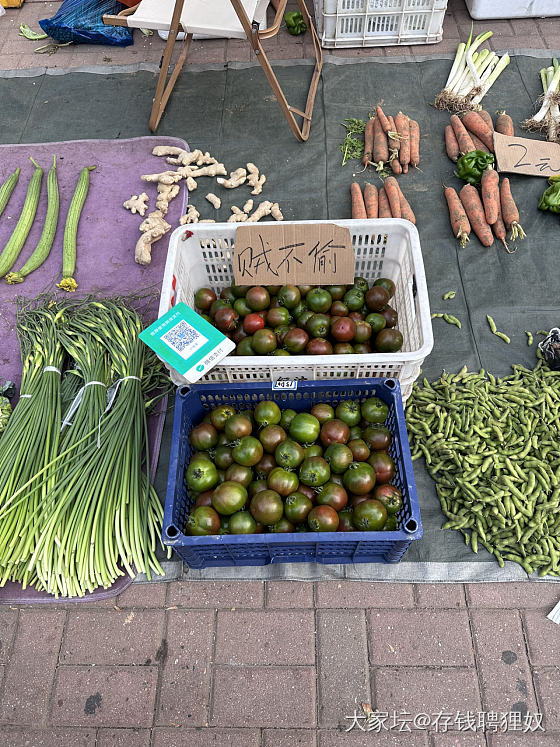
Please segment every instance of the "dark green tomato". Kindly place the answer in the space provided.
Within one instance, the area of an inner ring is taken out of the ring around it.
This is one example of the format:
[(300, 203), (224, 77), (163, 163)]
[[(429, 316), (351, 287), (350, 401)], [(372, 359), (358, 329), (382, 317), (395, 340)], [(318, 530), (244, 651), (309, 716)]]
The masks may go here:
[(298, 413), (290, 423), (289, 434), (291, 438), (301, 444), (310, 444), (316, 441), (319, 435), (320, 429), (320, 424), (318, 419), (309, 413)]
[(401, 491), (396, 486), (388, 484), (383, 484), (376, 487), (373, 493), (373, 497), (385, 506), (388, 515), (395, 515), (403, 506), (403, 500)]
[(388, 292), (390, 298), (394, 296), (395, 290), (395, 283), (391, 279), (385, 278), (379, 278), (374, 282), (374, 286), (380, 286), (385, 288)]
[(241, 298), (245, 297), (246, 294), (249, 289), (249, 286), (239, 286), (234, 284), (230, 287), (233, 293), (236, 298)]
[(297, 414), (295, 410), (289, 408), (282, 411), (281, 416), (280, 424), (287, 432), (293, 419)]
[(306, 347), (306, 354), (313, 355), (324, 356), (333, 354), (333, 348), (331, 343), (327, 339), (320, 337), (313, 337), (308, 343)]
[(226, 470), (234, 463), (231, 447), (221, 445), (216, 447), (214, 459), (216, 466), (219, 470)]
[(354, 322), (363, 321), (365, 320), (365, 314), (361, 311), (350, 311), (348, 315), (350, 319), (352, 319)]
[(218, 446), (229, 446), (229, 441), (224, 431), (220, 431), (219, 433), (218, 440)]
[(365, 294), (369, 288), (369, 283), (365, 278), (361, 277), (355, 277), (353, 287), (358, 290)]
[(196, 498), (193, 509), (202, 506), (211, 506), (212, 502), (213, 488), (203, 492), (199, 494)]
[(300, 491), (291, 494), (285, 499), (284, 506), (284, 514), (287, 520), (294, 524), (301, 523), (305, 521), (310, 511), (313, 507), (312, 501)]
[(376, 335), (375, 342), (375, 346), (378, 352), (398, 352), (403, 347), (403, 338), (402, 334), (399, 330), (384, 328)]
[(258, 479), (252, 481), (247, 488), (248, 492), (249, 498), (252, 498), (255, 494), (264, 490), (268, 489), (267, 482), (265, 479)]
[(369, 289), (365, 295), (365, 302), (369, 311), (380, 312), (385, 308), (389, 300), (389, 294), (383, 287), (374, 285), (371, 289)]
[(232, 305), (237, 298), (231, 287), (226, 287), (222, 289), (220, 294), (220, 298), (229, 301)]
[(387, 512), (385, 506), (377, 500), (373, 499), (369, 499), (362, 502), (355, 507), (353, 511), (353, 524), (358, 531), (379, 531), (383, 529), (387, 519)]
[(330, 319), (324, 314), (314, 313), (306, 323), (306, 329), (312, 337), (319, 338), (324, 338), (328, 335), (330, 327)]
[(277, 346), (277, 339), (274, 331), (268, 328), (264, 328), (256, 331), (252, 336), (251, 341), (251, 345), (257, 355), (264, 355), (275, 350)]
[(394, 478), (396, 474), (396, 467), (394, 461), (388, 453), (384, 451), (373, 451), (367, 461), (374, 469), (376, 477), (376, 484), (385, 484), (391, 482)]
[(288, 325), (292, 320), (290, 312), (288, 308), (280, 307), (269, 309), (266, 318), (266, 323), (268, 327), (275, 328), (282, 325)]
[(228, 516), (242, 509), (246, 502), (248, 497), (246, 488), (241, 484), (231, 481), (225, 481), (219, 485), (214, 491), (212, 502), (213, 507), (218, 513)]
[(353, 461), (353, 454), (349, 447), (341, 443), (331, 443), (326, 449), (324, 453), (324, 459), (329, 465), (333, 473), (342, 475)]
[(217, 430), (223, 430), (225, 426), (226, 421), (236, 413), (235, 409), (230, 405), (224, 404), (216, 407), (211, 413), (211, 421), (214, 426)]
[(348, 468), (343, 477), (343, 483), (345, 488), (351, 493), (355, 495), (363, 495), (372, 491), (375, 485), (375, 470), (366, 462), (353, 462)]
[(300, 444), (292, 440), (288, 439), (279, 444), (276, 448), (274, 453), (274, 457), (278, 465), (285, 468), (294, 469), (298, 467), (303, 461), (305, 457), (305, 451)]
[(278, 293), (281, 287), (282, 286), (276, 285), (269, 285), (265, 287), (271, 296), (275, 297)]
[(350, 427), (358, 425), (360, 423), (361, 419), (360, 405), (354, 401), (348, 400), (340, 403), (337, 407), (335, 412), (337, 418), (341, 420)]
[(200, 313), (199, 315), (207, 322), (211, 324), (213, 324), (213, 320), (212, 319), (208, 314), (204, 313)]
[(245, 436), (251, 435), (253, 426), (251, 420), (245, 416), (240, 414), (235, 414), (227, 420), (224, 426), (224, 432), (230, 441), (234, 441)]
[(315, 287), (308, 292), (305, 298), (306, 305), (314, 312), (319, 313), (323, 313), (329, 311), (333, 301), (332, 297), (328, 291), (319, 287)]
[(360, 311), (364, 305), (364, 293), (361, 291), (353, 288), (345, 293), (344, 298), (344, 303), (350, 311)]
[(316, 498), (317, 494), (315, 489), (309, 486), (300, 483), (300, 485), (297, 492), (301, 493), (307, 497), (312, 503), (314, 506), (316, 503)]
[(186, 534), (193, 536), (206, 536), (218, 534), (220, 527), (220, 518), (215, 509), (209, 506), (201, 506), (194, 509), (187, 519), (186, 524)]
[(283, 344), (287, 351), (294, 354), (301, 353), (305, 348), (309, 340), (309, 335), (305, 330), (298, 327), (299, 328), (290, 329), (284, 337)]
[(314, 286), (308, 285), (301, 285), (301, 284), (297, 286), (300, 291), (302, 299), (303, 298), (305, 298), (307, 294), (313, 287)]
[(336, 343), (333, 348), (333, 353), (336, 355), (347, 355), (354, 354), (354, 348), (352, 344), (345, 342), (347, 343)]
[(268, 474), (267, 481), (268, 488), (278, 493), (282, 496), (287, 496), (296, 491), (299, 485), (299, 480), (297, 474), (280, 467), (276, 467)]
[(347, 505), (348, 499), (348, 495), (343, 486), (333, 482), (328, 482), (319, 488), (317, 492), (317, 505), (328, 505), (335, 509), (337, 512), (343, 509)]
[(268, 290), (261, 286), (254, 286), (249, 288), (245, 296), (246, 302), (250, 309), (254, 311), (258, 311), (266, 309), (270, 304), (270, 295)]
[(308, 310), (306, 305), (304, 301), (300, 299), (300, 302), (292, 309), (291, 310), (292, 317), (297, 320), (298, 320), (299, 316)]
[(207, 457), (203, 456), (199, 456), (191, 460), (187, 469), (186, 476), (186, 481), (187, 485), (190, 489), (198, 492), (202, 492), (214, 487), (218, 482), (218, 475), (216, 467), (212, 461)]
[(309, 457), (304, 460), (299, 469), (299, 478), (301, 483), (310, 487), (318, 487), (328, 482), (331, 474), (331, 470), (329, 464), (321, 457)]
[(374, 423), (379, 424), (384, 423), (388, 415), (389, 409), (387, 405), (380, 399), (376, 397), (372, 397), (367, 399), (362, 403), (361, 408), (363, 418), (369, 423)]
[(281, 419), (281, 411), (278, 405), (273, 400), (263, 400), (256, 405), (254, 412), (254, 417), (255, 421), (259, 426), (264, 427), (268, 425), (275, 425), (280, 423)]
[(262, 457), (264, 452), (263, 446), (259, 440), (252, 436), (244, 436), (232, 450), (232, 454), (235, 462), (241, 465), (250, 467), (256, 465)]
[(353, 523), (353, 509), (349, 507), (346, 507), (339, 512), (339, 525), (337, 531), (342, 532), (351, 532), (355, 531)]
[(230, 336), (230, 339), (237, 345), (244, 339), (248, 337), (248, 333), (244, 329), (241, 323)]
[(266, 426), (259, 432), (259, 439), (264, 447), (265, 452), (272, 454), (274, 453), (278, 445), (287, 440), (287, 435), (284, 429), (279, 425), (274, 424)]
[(399, 527), (398, 526), (398, 520), (395, 514), (388, 514), (386, 522), (383, 528), (384, 531), (397, 531)]
[(281, 288), (277, 296), (279, 304), (287, 309), (295, 309), (301, 300), (301, 293), (297, 286), (287, 285)]
[(214, 291), (208, 288), (201, 288), (195, 293), (194, 300), (196, 308), (202, 311), (208, 311), (211, 307), (213, 303), (218, 299)]
[(244, 338), (237, 344), (236, 351), (236, 355), (243, 356), (255, 356), (256, 353), (252, 346), (252, 337), (248, 336), (249, 337)]
[(326, 403), (321, 403), (314, 405), (310, 412), (314, 416), (317, 418), (321, 425), (329, 421), (334, 419), (335, 415), (334, 410), (332, 406)]
[(256, 475), (261, 479), (266, 477), (272, 469), (276, 467), (276, 462), (272, 454), (264, 453), (261, 459), (255, 467)]
[(234, 535), (237, 534), (254, 534), (256, 530), (257, 526), (256, 522), (248, 511), (239, 511), (230, 516), (229, 522), (229, 533)]
[(384, 426), (380, 424), (372, 424), (363, 430), (363, 438), (372, 452), (373, 451), (387, 450), (392, 442), (392, 436), (390, 431)]
[(356, 325), (354, 337), (354, 341), (358, 343), (364, 343), (369, 341), (372, 336), (373, 331), (371, 326), (365, 321), (357, 321)]
[(369, 324), (372, 329), (373, 335), (377, 335), (380, 331), (386, 327), (386, 320), (380, 313), (372, 312), (367, 315), (365, 321)]
[(398, 322), (398, 313), (395, 309), (388, 305), (379, 313), (386, 319), (386, 328), (393, 328), (397, 326)]
[(350, 494), (349, 499), (350, 497), (350, 508), (354, 508), (360, 503), (373, 497), (372, 493), (367, 493), (363, 495), (356, 495)]
[(314, 314), (314, 312), (306, 308), (302, 313), (298, 315), (297, 320), (298, 326), (302, 328), (306, 327), (308, 321)]
[[(334, 301), (331, 307), (330, 311), (331, 317), (347, 317), (349, 310), (345, 304), (341, 301)], [(331, 321), (334, 323), (334, 319)]]
[(333, 301), (339, 301), (343, 298), (346, 291), (346, 286), (342, 285), (335, 285), (331, 286), (327, 286), (326, 290), (329, 292)]
[(233, 332), (239, 324), (239, 316), (232, 307), (229, 308), (222, 308), (217, 311), (214, 317), (214, 325), (223, 333)]
[(229, 516), (220, 516), (220, 529), (218, 533), (221, 535), (224, 535), (229, 534)]
[(325, 423), (321, 426), (320, 439), (323, 446), (326, 447), (334, 443), (344, 444), (348, 441), (349, 435), (349, 426), (338, 418), (336, 418)]
[(274, 524), (270, 529), (271, 533), (289, 533), (294, 532), (295, 528), (293, 524), (286, 517), (282, 517), (279, 521)]
[(205, 451), (215, 447), (218, 441), (218, 431), (212, 424), (206, 423), (202, 423), (194, 427), (189, 436), (189, 440), (194, 449), (202, 451)]
[(316, 456), (323, 456), (323, 447), (319, 444), (312, 444), (304, 448), (304, 458), (308, 458)]
[(363, 439), (359, 438), (348, 441), (348, 446), (352, 452), (353, 456), (353, 461), (359, 462), (366, 461), (370, 455), (370, 449), (366, 443)]
[(362, 438), (362, 430), (360, 426), (351, 426), (350, 429), (349, 437), (349, 441)]
[(234, 309), (240, 317), (244, 318), (245, 317), (252, 313), (252, 311), (247, 304), (244, 298), (237, 298), (234, 303), (233, 306)]
[(226, 308), (230, 309), (233, 307), (229, 301), (222, 299), (218, 299), (213, 302), (210, 308), (210, 315), (213, 320), (216, 314), (219, 309)]
[(285, 339), (288, 334), (293, 328), (286, 324), (282, 324), (282, 325), (275, 327), (273, 331), (276, 337), (277, 345), (284, 345)]
[(218, 470), (218, 483), (220, 484), (224, 482), (225, 480), (225, 471), (221, 470)]
[(281, 496), (275, 491), (269, 489), (258, 493), (251, 498), (250, 507), (250, 512), (256, 521), (265, 525), (269, 526), (274, 524), (282, 518), (284, 508)]
[(331, 506), (326, 505), (316, 506), (308, 513), (307, 522), (311, 531), (320, 532), (333, 532), (337, 531), (339, 524), (339, 519), (338, 514)]
[(286, 350), (282, 349), (277, 349), (271, 353), (272, 354), (269, 355), (278, 357), (279, 356), (283, 357), (287, 356), (291, 356), (291, 353)]
[(234, 463), (228, 467), (225, 473), (225, 481), (232, 481), (240, 484), (247, 488), (254, 478), (253, 471), (250, 467), (235, 463)]

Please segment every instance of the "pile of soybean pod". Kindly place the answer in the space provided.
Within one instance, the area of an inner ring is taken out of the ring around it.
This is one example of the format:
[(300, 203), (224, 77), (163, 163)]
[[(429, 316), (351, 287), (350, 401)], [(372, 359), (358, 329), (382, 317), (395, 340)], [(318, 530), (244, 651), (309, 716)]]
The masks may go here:
[(435, 481), (442, 510), (448, 520), (441, 528), (459, 530), (474, 552), (482, 545), (495, 556), (500, 566), (507, 560), (520, 564), (529, 575), (538, 570), (539, 576), (560, 574), (560, 372), (550, 369), (540, 360), (534, 370), (514, 364), (513, 374), (499, 379), (481, 369), (480, 373), (468, 373), (465, 366), (457, 375), (445, 373), (431, 385), (424, 377), (422, 388), (416, 383), (406, 405), (406, 417), (413, 460), (424, 456), (429, 474)]

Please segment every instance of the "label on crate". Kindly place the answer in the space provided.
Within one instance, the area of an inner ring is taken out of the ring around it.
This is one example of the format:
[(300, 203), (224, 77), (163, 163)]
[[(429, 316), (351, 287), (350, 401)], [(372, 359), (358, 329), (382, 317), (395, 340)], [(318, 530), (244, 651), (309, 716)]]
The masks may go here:
[(181, 302), (140, 333), (139, 338), (157, 353), (156, 354), (190, 382), (194, 383), (207, 373), (235, 348), (235, 344), (188, 306)]
[(495, 132), (493, 136), (498, 172), (515, 173), (526, 175), (549, 177), (560, 173), (560, 145), (556, 143), (518, 137), (507, 136)]
[(274, 285), (297, 284), (327, 285), (332, 284), (352, 284), (354, 280), (354, 252), (349, 228), (329, 223), (259, 224), (238, 226), (236, 232), (233, 267), (234, 271), (234, 280), (237, 285)]
[(297, 390), (298, 386), (298, 380), (281, 378), (272, 382), (272, 390)]

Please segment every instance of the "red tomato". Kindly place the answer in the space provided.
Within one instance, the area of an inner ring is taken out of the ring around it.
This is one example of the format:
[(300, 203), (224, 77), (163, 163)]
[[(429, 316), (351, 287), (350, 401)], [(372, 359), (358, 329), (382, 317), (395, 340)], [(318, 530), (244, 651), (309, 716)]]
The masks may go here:
[(259, 314), (255, 313), (251, 313), (246, 316), (243, 321), (243, 328), (245, 332), (249, 335), (253, 334), (260, 329), (264, 328), (265, 324), (263, 317)]

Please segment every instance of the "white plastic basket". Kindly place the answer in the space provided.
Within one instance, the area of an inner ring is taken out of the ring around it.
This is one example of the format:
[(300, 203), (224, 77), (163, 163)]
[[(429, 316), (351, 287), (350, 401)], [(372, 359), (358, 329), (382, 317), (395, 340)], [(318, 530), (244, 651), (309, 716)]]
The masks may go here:
[(330, 48), (384, 46), (439, 43), (443, 37), (443, 22), (448, 0), (314, 0), (316, 26), (323, 47)]
[(466, 4), (471, 17), (478, 20), (491, 19), (502, 19), (536, 17), (553, 17), (560, 16), (560, 4), (559, 0), (466, 0)]
[[(396, 353), (381, 353), (321, 356), (305, 355), (289, 356), (228, 356), (199, 383), (218, 381), (231, 382), (288, 379), (356, 378), (386, 376), (400, 379), (403, 387), (403, 400), (409, 395), (422, 363), (433, 347), (433, 339), (428, 295), (421, 249), (417, 229), (409, 221), (398, 219), (373, 220), (337, 220), (328, 222), (349, 227), (355, 254), (355, 273), (371, 282), (379, 277), (389, 277), (395, 282), (396, 290), (392, 304), (399, 313), (398, 328), (404, 336), (403, 349)], [(232, 223), (193, 224), (177, 228), (171, 236), (160, 298), (159, 316), (163, 315), (175, 304), (181, 302), (194, 307), (194, 293), (201, 287), (209, 287), (218, 292), (233, 282), (232, 257), (237, 225)], [(177, 386), (189, 383), (169, 366), (171, 378)], [(325, 222), (304, 220), (305, 224)]]

